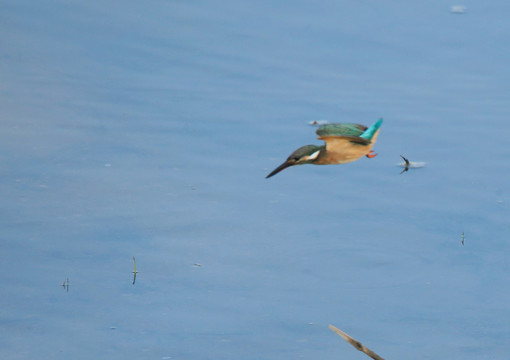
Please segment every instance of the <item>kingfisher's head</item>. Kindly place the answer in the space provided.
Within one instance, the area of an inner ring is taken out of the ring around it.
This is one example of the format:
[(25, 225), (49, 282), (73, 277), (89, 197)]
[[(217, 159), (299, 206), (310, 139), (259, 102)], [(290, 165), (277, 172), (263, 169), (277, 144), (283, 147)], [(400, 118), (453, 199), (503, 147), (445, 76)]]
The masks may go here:
[(315, 162), (324, 146), (310, 145), (305, 145), (296, 150), (288, 157), (286, 161), (279, 166), (266, 176), (268, 179), (288, 167), (296, 165), (309, 164)]

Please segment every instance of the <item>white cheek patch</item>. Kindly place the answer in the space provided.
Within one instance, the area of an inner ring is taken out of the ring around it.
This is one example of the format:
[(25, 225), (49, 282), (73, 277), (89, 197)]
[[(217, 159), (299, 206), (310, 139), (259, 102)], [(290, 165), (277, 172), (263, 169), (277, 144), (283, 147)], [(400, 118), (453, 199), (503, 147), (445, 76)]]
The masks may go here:
[(313, 160), (317, 158), (320, 152), (320, 150), (317, 150), (317, 151), (311, 154), (308, 158), (308, 160)]

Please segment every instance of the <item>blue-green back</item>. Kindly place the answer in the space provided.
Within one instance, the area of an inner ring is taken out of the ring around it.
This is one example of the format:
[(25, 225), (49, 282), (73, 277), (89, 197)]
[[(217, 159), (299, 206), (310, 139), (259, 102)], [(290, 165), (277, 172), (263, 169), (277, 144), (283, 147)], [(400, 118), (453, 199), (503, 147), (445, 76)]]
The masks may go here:
[(366, 126), (358, 124), (350, 123), (332, 123), (330, 124), (326, 124), (322, 126), (317, 129), (316, 134), (321, 137), (324, 136), (352, 136), (359, 137), (367, 128)]
[(339, 136), (360, 137), (364, 139), (371, 140), (374, 135), (379, 129), (382, 124), (383, 120), (380, 119), (368, 128), (363, 125), (351, 123), (336, 123), (326, 124), (322, 126), (317, 129), (316, 134), (321, 137), (326, 136)]

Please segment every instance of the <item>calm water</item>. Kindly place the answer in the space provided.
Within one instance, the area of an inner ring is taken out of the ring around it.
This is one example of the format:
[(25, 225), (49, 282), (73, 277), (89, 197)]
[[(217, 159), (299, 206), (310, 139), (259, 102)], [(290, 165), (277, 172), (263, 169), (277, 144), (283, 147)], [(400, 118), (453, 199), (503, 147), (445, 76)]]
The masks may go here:
[[(332, 323), (388, 359), (474, 359), (507, 359), (510, 335), (509, 150), (510, 53), (508, 49), (510, 3), (498, 0), (488, 4), (466, 3), (466, 14), (451, 14), (451, 2), (305, 1), (222, 1), (95, 2), (15, 0), (0, 4), (0, 151), (1, 239), (0, 358), (5, 359), (367, 359), (327, 328)], [(263, 178), (301, 144), (320, 143), (308, 121), (319, 120), (371, 123), (381, 116), (385, 121), (375, 149), (379, 157), (339, 166), (305, 166), (290, 168), (270, 179)], [(400, 154), (428, 165), (399, 175)], [(140, 273), (132, 285), (133, 255)], [(59, 285), (68, 277), (69, 291)]]

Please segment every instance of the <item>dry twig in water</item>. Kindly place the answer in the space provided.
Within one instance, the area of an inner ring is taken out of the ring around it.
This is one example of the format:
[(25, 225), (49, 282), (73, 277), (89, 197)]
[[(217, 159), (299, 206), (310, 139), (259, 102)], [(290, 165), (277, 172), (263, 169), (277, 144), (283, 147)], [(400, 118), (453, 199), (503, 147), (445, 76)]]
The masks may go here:
[(332, 325), (329, 325), (329, 328), (340, 336), (353, 346), (358, 350), (364, 353), (370, 357), (375, 360), (384, 360), (383, 358), (376, 354), (371, 350), (367, 348), (362, 344), (358, 341), (350, 336), (339, 329)]

